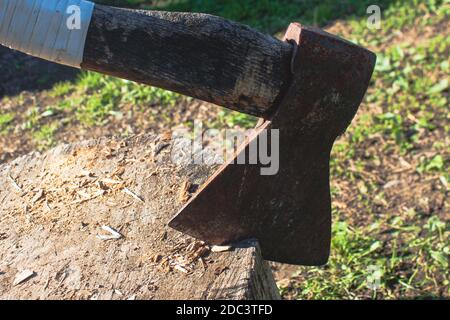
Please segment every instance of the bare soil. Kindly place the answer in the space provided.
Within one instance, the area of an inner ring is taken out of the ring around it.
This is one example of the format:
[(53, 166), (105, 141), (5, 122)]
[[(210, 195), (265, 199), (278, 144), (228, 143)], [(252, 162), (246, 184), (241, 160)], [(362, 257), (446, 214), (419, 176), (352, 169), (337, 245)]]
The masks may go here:
[(14, 96), (19, 94), (23, 91), (45, 90), (51, 88), (54, 83), (61, 81), (73, 79), (79, 71), (76, 69), (59, 65), (26, 55), (16, 51), (13, 51), (5, 47), (0, 45), (0, 64), (1, 68), (0, 77), (0, 99), (4, 96)]

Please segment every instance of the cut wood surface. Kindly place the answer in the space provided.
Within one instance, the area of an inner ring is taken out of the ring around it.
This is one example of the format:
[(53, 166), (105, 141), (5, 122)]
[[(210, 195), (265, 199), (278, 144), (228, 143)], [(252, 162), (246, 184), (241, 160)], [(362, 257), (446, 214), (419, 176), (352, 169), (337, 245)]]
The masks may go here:
[(170, 161), (171, 136), (146, 134), (127, 139), (103, 139), (58, 147), (44, 154), (32, 153), (0, 167), (0, 299), (41, 299), (278, 299), (279, 295), (270, 268), (262, 258), (256, 239), (236, 244), (228, 251), (218, 250), (167, 227), (167, 223), (193, 192), (213, 171), (213, 167), (192, 165), (177, 165)]
[(268, 35), (263, 34), (247, 26), (210, 15), (195, 13), (180, 13), (123, 9), (96, 5), (93, 14), (86, 40), (82, 68), (92, 70), (170, 90), (243, 112), (258, 116), (266, 114), (273, 106), (283, 87), (290, 79), (290, 69), (293, 46)]

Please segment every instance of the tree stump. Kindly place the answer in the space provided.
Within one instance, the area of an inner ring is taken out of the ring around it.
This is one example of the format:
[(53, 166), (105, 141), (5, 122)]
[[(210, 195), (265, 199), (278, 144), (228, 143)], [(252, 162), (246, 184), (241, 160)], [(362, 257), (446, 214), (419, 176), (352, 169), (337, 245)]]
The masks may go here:
[(233, 249), (214, 248), (167, 227), (167, 222), (188, 199), (190, 195), (215, 169), (204, 165), (177, 165), (170, 161), (171, 135), (146, 134), (126, 139), (102, 139), (57, 147), (43, 154), (32, 153), (0, 167), (0, 299), (278, 299), (279, 295), (270, 268), (262, 258), (256, 239), (233, 245)]

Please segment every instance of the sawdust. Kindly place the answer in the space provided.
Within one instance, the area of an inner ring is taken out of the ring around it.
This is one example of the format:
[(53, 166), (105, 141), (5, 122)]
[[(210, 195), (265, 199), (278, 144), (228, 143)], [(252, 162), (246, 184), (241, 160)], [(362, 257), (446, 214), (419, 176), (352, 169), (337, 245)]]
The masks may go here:
[(192, 186), (192, 184), (187, 180), (182, 183), (182, 184), (179, 191), (179, 200), (182, 204), (183, 203), (187, 202), (190, 198), (191, 197), (190, 190)]

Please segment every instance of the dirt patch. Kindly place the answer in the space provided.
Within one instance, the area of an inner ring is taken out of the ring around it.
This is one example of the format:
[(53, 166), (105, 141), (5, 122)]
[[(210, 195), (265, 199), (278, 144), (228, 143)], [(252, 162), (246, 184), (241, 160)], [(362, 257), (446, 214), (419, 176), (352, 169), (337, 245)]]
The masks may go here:
[(35, 58), (7, 48), (0, 45), (0, 98), (7, 96), (14, 96), (24, 91), (29, 91), (42, 90), (51, 88), (54, 83), (65, 80), (70, 80), (74, 78), (78, 72), (76, 69), (55, 64), (41, 59)]

